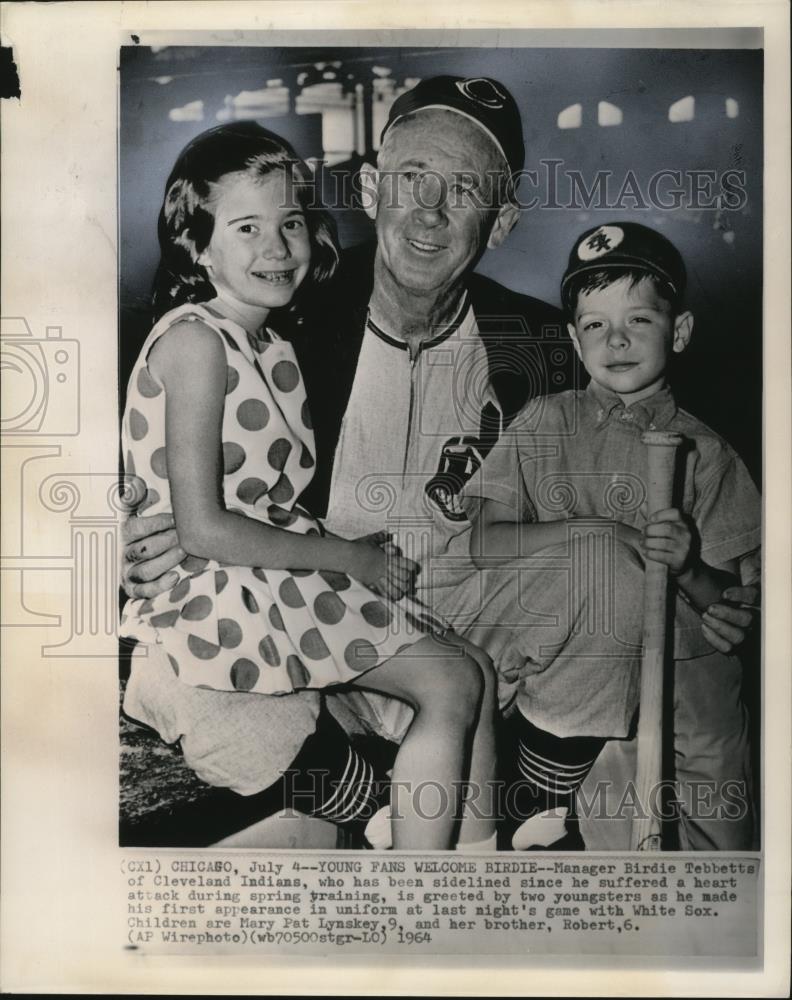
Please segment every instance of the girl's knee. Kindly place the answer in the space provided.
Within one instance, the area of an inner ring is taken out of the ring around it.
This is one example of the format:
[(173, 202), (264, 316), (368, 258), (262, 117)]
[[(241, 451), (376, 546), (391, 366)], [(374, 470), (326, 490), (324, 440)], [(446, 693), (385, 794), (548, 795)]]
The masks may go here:
[(479, 665), (483, 681), (483, 700), (485, 704), (490, 704), (494, 707), (498, 698), (498, 676), (491, 659), (487, 656), (484, 662), (480, 662)]
[(482, 697), (484, 702), (494, 701), (497, 694), (497, 674), (491, 657), (479, 647), (466, 642), (466, 650), (468, 654), (478, 666), (481, 675), (482, 687)]
[(466, 652), (457, 649), (453, 654), (440, 657), (431, 669), (431, 676), (427, 676), (427, 683), (424, 690), (417, 692), (420, 703), (419, 707), (445, 717), (449, 720), (456, 719), (461, 722), (470, 723), (475, 719), (485, 690), (485, 680), (480, 665)]

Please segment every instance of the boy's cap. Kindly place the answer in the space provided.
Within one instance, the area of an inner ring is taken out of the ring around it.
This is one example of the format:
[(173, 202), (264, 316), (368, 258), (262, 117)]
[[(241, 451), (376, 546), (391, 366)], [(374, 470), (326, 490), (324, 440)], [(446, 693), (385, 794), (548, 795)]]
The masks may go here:
[(394, 123), (405, 116), (421, 110), (436, 109), (452, 111), (469, 119), (485, 132), (498, 148), (513, 174), (522, 170), (525, 156), (521, 117), (515, 100), (502, 84), (490, 78), (467, 78), (452, 76), (439, 76), (422, 80), (414, 87), (397, 98), (391, 107), (388, 118), (381, 135), (381, 142)]
[(570, 255), (567, 269), (561, 282), (561, 295), (565, 306), (569, 307), (569, 293), (572, 279), (587, 271), (615, 268), (637, 268), (659, 277), (670, 284), (675, 293), (681, 297), (684, 292), (686, 281), (685, 267), (680, 253), (670, 241), (656, 231), (637, 223), (627, 222), (613, 222), (588, 230), (577, 241)]

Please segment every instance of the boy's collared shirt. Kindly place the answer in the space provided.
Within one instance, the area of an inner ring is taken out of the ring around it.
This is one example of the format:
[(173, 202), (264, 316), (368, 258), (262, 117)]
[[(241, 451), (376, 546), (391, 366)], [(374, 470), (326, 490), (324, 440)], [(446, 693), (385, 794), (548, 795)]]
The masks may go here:
[(618, 420), (636, 427), (642, 431), (667, 429), (670, 422), (678, 412), (672, 392), (667, 386), (644, 400), (634, 403), (628, 409), (617, 394), (592, 381), (583, 394), (583, 403), (585, 423), (593, 422), (594, 426), (601, 429), (611, 420)]
[[(542, 522), (585, 517), (610, 518), (642, 530), (646, 522), (647, 457), (641, 434), (652, 429), (676, 431), (685, 438), (678, 461), (679, 474), (674, 504), (694, 519), (701, 541), (701, 558), (714, 567), (758, 549), (761, 543), (761, 498), (742, 461), (728, 443), (695, 417), (678, 407), (669, 387), (626, 408), (617, 395), (591, 381), (587, 389), (538, 398), (529, 403), (498, 442), (479, 472), (465, 488), (465, 497), (491, 498), (516, 510), (520, 520)], [(678, 600), (674, 657), (682, 659), (708, 654), (712, 649), (701, 634), (700, 619), (693, 609)]]

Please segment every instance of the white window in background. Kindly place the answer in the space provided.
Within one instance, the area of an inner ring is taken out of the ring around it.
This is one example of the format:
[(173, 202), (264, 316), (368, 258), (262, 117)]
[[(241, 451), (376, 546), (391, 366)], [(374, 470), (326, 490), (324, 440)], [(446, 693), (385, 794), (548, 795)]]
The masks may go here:
[(365, 131), (365, 115), (364, 88), (362, 83), (359, 82), (355, 84), (355, 107), (354, 109), (355, 121), (354, 129), (355, 133), (355, 153), (362, 157), (366, 152)]
[(725, 104), (727, 117), (730, 119), (736, 119), (739, 115), (739, 103), (736, 99), (730, 98), (726, 98)]
[(186, 104), (181, 107), (171, 109), (168, 114), (169, 120), (176, 122), (199, 122), (204, 120), (204, 103), (200, 99)]
[(305, 87), (296, 99), (295, 107), (298, 114), (322, 113), (322, 145), (326, 162), (330, 165), (349, 159), (356, 147), (355, 129), (356, 125), (355, 104), (355, 94), (344, 92), (342, 83), (337, 81), (327, 81)]
[(668, 120), (673, 123), (685, 122), (694, 120), (695, 114), (695, 98), (692, 96), (687, 96), (675, 102), (669, 107), (668, 116)]
[(557, 119), (557, 127), (560, 129), (571, 129), (581, 127), (582, 121), (582, 104), (578, 103), (567, 107), (560, 112)]
[(224, 100), (224, 107), (217, 112), (216, 119), (222, 122), (240, 120), (273, 118), (287, 115), (289, 111), (289, 88), (283, 85), (282, 80), (277, 79), (268, 81), (266, 87), (253, 91), (242, 91), (235, 96), (227, 95)]
[(604, 127), (617, 126), (622, 124), (623, 120), (623, 113), (619, 107), (606, 101), (600, 101), (598, 104), (598, 124)]

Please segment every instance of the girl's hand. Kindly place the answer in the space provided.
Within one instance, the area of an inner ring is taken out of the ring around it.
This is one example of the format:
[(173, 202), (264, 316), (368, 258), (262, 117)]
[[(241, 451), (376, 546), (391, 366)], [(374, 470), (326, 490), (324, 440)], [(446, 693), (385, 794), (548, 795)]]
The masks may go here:
[(670, 574), (676, 577), (682, 576), (694, 566), (694, 543), (695, 537), (689, 520), (676, 508), (669, 508), (654, 513), (644, 527), (642, 545), (642, 551), (646, 559), (666, 564)]
[(355, 556), (350, 574), (381, 595), (393, 600), (398, 600), (412, 589), (418, 568), (417, 564), (401, 555), (392, 543), (387, 543), (384, 547), (371, 539), (382, 533), (353, 541)]
[(385, 551), (388, 556), (388, 572), (386, 585), (382, 592), (392, 600), (396, 601), (407, 595), (414, 593), (415, 587), (415, 580), (420, 568), (418, 564), (402, 555), (398, 548), (391, 542)]
[(385, 529), (383, 529), (357, 538), (356, 541), (365, 542), (371, 542), (379, 546), (387, 551), (389, 547), (397, 551), (401, 551), (395, 545), (392, 540), (392, 533)]

